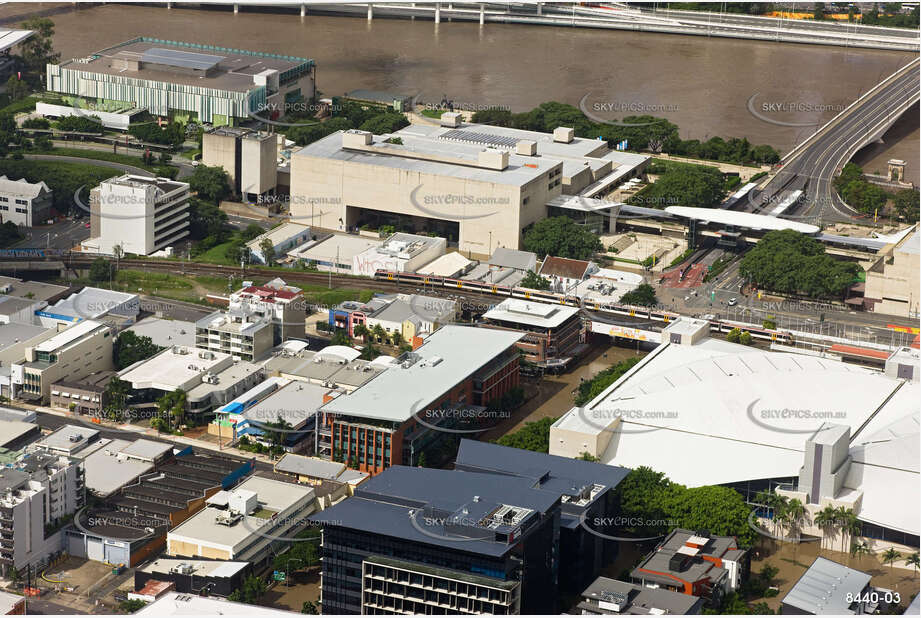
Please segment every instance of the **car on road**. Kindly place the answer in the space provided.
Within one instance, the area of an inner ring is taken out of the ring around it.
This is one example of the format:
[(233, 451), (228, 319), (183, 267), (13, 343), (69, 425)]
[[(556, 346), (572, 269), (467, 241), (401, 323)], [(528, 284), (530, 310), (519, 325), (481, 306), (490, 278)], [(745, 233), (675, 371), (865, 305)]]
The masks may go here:
[(730, 306), (734, 306), (737, 304), (737, 300), (736, 298), (732, 298), (728, 301), (727, 305)]

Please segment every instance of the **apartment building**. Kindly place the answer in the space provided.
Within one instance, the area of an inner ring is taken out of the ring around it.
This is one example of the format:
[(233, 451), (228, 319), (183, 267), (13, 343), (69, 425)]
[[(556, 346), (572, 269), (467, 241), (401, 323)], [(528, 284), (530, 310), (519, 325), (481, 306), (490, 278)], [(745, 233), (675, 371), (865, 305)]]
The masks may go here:
[(581, 594), (582, 598), (577, 607), (582, 615), (698, 615), (702, 613), (703, 603), (701, 598), (664, 589), (654, 589), (604, 577), (599, 577)]
[(28, 567), (46, 563), (49, 555), (62, 550), (62, 532), (56, 528), (85, 504), (84, 474), (82, 464), (65, 456), (42, 452), (27, 453), (0, 471), (0, 576), (9, 578), (13, 569), (21, 572)]
[(268, 317), (271, 321), (273, 329), (273, 345), (278, 345), (289, 339), (303, 339), (305, 335), (306, 305), (301, 289), (295, 286), (287, 285), (283, 280), (276, 278), (260, 286), (247, 285), (229, 296), (229, 311), (238, 310), (245, 313)]
[(273, 328), (270, 318), (238, 309), (225, 311), (216, 311), (196, 321), (196, 348), (229, 354), (237, 358), (248, 361), (260, 358), (269, 352), (273, 346)]
[(710, 606), (719, 607), (722, 598), (728, 593), (737, 590), (748, 573), (750, 557), (746, 550), (739, 548), (735, 537), (711, 535), (708, 531), (694, 531), (678, 528), (673, 531), (631, 571), (630, 578), (633, 583), (655, 589), (665, 589), (703, 598)]
[(325, 614), (550, 614), (557, 610), (559, 559), (557, 552), (560, 496), (534, 488), (530, 480), (509, 476), (436, 469), (396, 466), (358, 486), (354, 495), (309, 518), (323, 528), (322, 545), (321, 603)]
[(119, 177), (106, 180), (90, 192), (91, 237), (82, 244), (86, 250), (104, 254), (114, 254), (118, 246), (123, 253), (149, 255), (175, 244), (189, 235), (189, 184), (164, 178), (155, 178), (127, 174)]
[(63, 381), (78, 381), (92, 374), (113, 369), (112, 344), (112, 331), (109, 326), (92, 320), (86, 320), (73, 325), (50, 338), (34, 346), (26, 347), (24, 359), (11, 365), (11, 388), (15, 397), (48, 403), (52, 384)]
[(426, 338), (422, 346), (399, 357), (397, 362), (350, 393), (340, 396), (325, 404), (318, 412), (316, 443), (318, 457), (349, 463), (350, 468), (375, 474), (395, 465), (418, 465), (420, 454), (451, 435), (437, 428), (453, 426), (465, 419), (477, 417), (484, 404), (499, 398), (519, 385), (519, 354), (514, 347), (521, 333), (504, 333), (448, 324)]
[(45, 224), (50, 217), (53, 198), (53, 191), (43, 182), (31, 183), (23, 179), (13, 180), (2, 174), (0, 178), (0, 223), (11, 222), (19, 226), (29, 227)]

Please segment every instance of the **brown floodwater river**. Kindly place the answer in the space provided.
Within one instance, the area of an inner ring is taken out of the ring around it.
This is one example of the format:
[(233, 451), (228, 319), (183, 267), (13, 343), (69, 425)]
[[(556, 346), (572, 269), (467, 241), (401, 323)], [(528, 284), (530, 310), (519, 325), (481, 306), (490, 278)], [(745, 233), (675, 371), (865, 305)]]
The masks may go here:
[[(587, 94), (586, 105), (595, 116), (607, 119), (644, 111), (663, 116), (678, 125), (684, 138), (744, 136), (754, 143), (769, 143), (784, 153), (871, 86), (913, 58), (909, 53), (591, 29), (538, 26), (421, 21), (309, 15), (242, 10), (236, 15), (228, 8), (206, 10), (117, 4), (86, 6), (8, 3), (0, 6), (0, 22), (15, 23), (22, 14), (49, 12), (56, 25), (55, 46), (64, 58), (77, 57), (139, 35), (303, 56), (316, 59), (318, 90), (329, 96), (360, 88), (420, 94), (423, 101), (440, 101), (444, 95), (463, 108), (503, 106), (519, 112), (551, 100), (577, 105)], [(883, 143), (864, 150), (857, 158), (867, 171), (884, 170), (888, 158), (901, 158), (909, 161), (908, 179), (918, 183), (919, 151), (917, 106), (914, 115), (901, 120)]]

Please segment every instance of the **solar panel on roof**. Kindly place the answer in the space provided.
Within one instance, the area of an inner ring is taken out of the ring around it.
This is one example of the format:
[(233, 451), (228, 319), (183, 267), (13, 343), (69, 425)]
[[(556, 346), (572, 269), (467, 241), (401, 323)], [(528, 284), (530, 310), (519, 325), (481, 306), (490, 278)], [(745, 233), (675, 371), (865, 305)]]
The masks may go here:
[(218, 64), (225, 57), (165, 48), (151, 48), (143, 52), (141, 61), (191, 69), (206, 70)]
[(452, 129), (438, 136), (442, 139), (466, 142), (485, 145), (502, 146), (515, 146), (519, 140), (516, 138), (498, 135), (458, 129)]

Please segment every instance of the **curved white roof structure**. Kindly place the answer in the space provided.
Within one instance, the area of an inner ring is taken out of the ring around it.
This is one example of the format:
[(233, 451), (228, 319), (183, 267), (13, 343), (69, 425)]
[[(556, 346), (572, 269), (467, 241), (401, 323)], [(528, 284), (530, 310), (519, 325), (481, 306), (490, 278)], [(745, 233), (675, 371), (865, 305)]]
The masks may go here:
[(760, 479), (796, 476), (802, 465), (806, 441), (825, 423), (850, 426), (854, 446), (917, 409), (921, 385), (891, 378), (881, 372), (833, 360), (789, 353), (760, 351), (714, 338), (692, 345), (663, 344), (584, 408), (573, 408), (551, 427), (550, 454), (564, 455), (597, 445), (598, 456), (605, 463), (633, 468), (644, 465), (666, 474), (671, 480), (693, 487)]
[(784, 230), (789, 229), (810, 235), (817, 234), (821, 229), (817, 226), (764, 215), (711, 208), (702, 208), (679, 206), (667, 206), (665, 211), (675, 216), (702, 221), (751, 229), (770, 230)]
[(314, 357), (314, 361), (325, 360), (329, 360), (335, 362), (340, 360), (344, 360), (350, 362), (361, 356), (361, 353), (353, 348), (341, 345), (331, 345), (325, 347), (318, 351)]
[[(921, 413), (915, 412), (899, 419), (862, 440), (859, 434), (856, 441), (861, 443), (850, 447), (851, 464), (844, 483), (845, 487), (863, 491), (863, 499), (859, 515), (862, 520), (918, 536), (921, 519), (921, 492), (919, 480), (919, 454)], [(919, 395), (916, 388), (909, 394), (915, 398)], [(917, 408), (917, 398), (914, 403)]]

